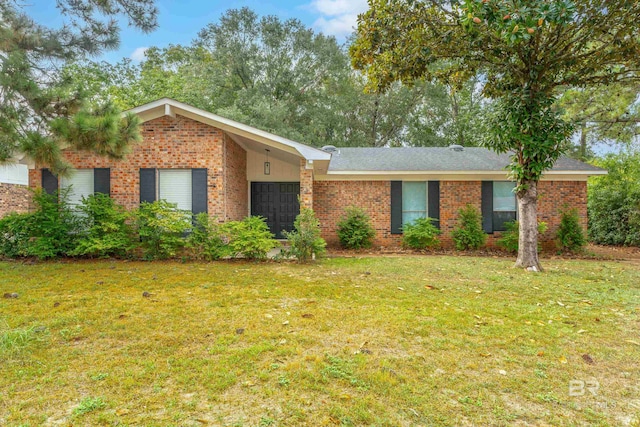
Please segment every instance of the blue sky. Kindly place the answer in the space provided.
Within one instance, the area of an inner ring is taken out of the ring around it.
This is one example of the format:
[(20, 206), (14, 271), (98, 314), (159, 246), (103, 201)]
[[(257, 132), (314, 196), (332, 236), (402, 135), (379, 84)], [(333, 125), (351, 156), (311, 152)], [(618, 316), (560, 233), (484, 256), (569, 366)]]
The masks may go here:
[[(151, 46), (163, 47), (172, 44), (188, 44), (196, 37), (198, 32), (209, 23), (218, 21), (219, 17), (227, 10), (247, 6), (261, 15), (276, 15), (283, 19), (294, 18), (300, 19), (304, 24), (326, 34), (334, 35), (341, 41), (349, 34), (354, 26), (357, 14), (367, 9), (367, 0), (251, 0), (247, 1), (229, 0), (225, 1), (205, 0), (156, 0), (159, 10), (159, 27), (151, 34), (144, 34), (137, 30), (126, 27), (126, 21), (122, 20), (121, 47), (116, 51), (106, 53), (97, 59), (103, 59), (114, 63), (127, 56), (138, 61), (142, 56), (144, 49)], [(62, 19), (55, 6), (55, 0), (32, 0), (25, 3), (25, 11), (40, 23), (51, 26), (57, 26), (62, 23)]]

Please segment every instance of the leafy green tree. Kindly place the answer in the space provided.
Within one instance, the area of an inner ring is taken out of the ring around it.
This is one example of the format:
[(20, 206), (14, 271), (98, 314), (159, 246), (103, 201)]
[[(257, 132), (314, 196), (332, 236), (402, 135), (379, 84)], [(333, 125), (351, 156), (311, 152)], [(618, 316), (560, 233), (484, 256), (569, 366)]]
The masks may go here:
[(616, 155), (611, 154), (602, 159), (597, 160), (595, 165), (608, 169), (608, 175), (591, 178), (589, 182), (588, 201), (588, 212), (589, 216), (588, 233), (590, 240), (597, 244), (640, 246), (640, 153), (623, 153)]
[(359, 17), (356, 41), (351, 49), (353, 66), (367, 72), (370, 90), (383, 90), (396, 81), (411, 83), (419, 79), (449, 79), (453, 76), (482, 74), (484, 83), (483, 93), (494, 101), (493, 112), (488, 121), (493, 135), (483, 144), (498, 152), (511, 154), (510, 172), (518, 184), (516, 189), (520, 222), (517, 266), (536, 271), (541, 270), (537, 252), (537, 184), (543, 173), (551, 167), (567, 148), (572, 129), (562, 118), (554, 104), (559, 91), (567, 87), (587, 87), (640, 79), (637, 73), (640, 63), (640, 27), (636, 24), (640, 11), (640, 3), (625, 0), (450, 0), (369, 0), (370, 9)]
[(338, 146), (444, 146), (454, 143), (478, 145), (481, 127), (476, 124), (482, 116), (483, 103), (477, 88), (477, 82), (463, 83), (453, 78), (447, 85), (429, 83), (417, 84), (412, 87), (395, 84), (385, 93), (363, 93), (366, 81), (362, 73), (352, 70), (346, 49), (338, 44), (334, 38), (315, 33), (296, 20), (283, 21), (273, 16), (260, 17), (248, 8), (228, 10), (218, 21), (207, 26), (193, 44), (188, 46), (172, 45), (166, 48), (152, 47), (146, 51), (144, 61), (133, 63), (127, 58), (116, 64), (87, 62), (71, 64), (65, 70), (69, 79), (88, 85), (93, 93), (100, 93), (103, 100), (112, 100), (119, 108), (126, 109), (164, 97), (170, 97), (220, 115), (316, 146), (323, 146), (329, 142)]
[(96, 55), (118, 46), (119, 23), (115, 18), (122, 15), (127, 17), (128, 23), (144, 31), (155, 29), (157, 11), (152, 0), (58, 0), (57, 5), (66, 22), (61, 28), (51, 28), (37, 23), (23, 11), (25, 5), (11, 1), (0, 1), (0, 95), (2, 102), (0, 109), (0, 163), (14, 161), (22, 155), (27, 155), (37, 162), (49, 165), (54, 172), (63, 172), (67, 166), (61, 157), (61, 146), (65, 145), (118, 158), (123, 156), (128, 146), (139, 138), (137, 117), (129, 115), (122, 118), (119, 110), (109, 103), (91, 104), (86, 89), (66, 79), (60, 69), (66, 63), (91, 55)]
[(640, 133), (640, 104), (638, 100), (640, 93), (640, 85), (628, 84), (614, 84), (607, 86), (600, 86), (586, 89), (580, 88), (572, 88), (563, 93), (558, 104), (563, 108), (565, 119), (575, 124), (579, 145), (569, 152), (574, 156), (583, 160), (593, 156), (592, 146), (599, 143), (606, 143), (627, 146), (632, 145), (635, 139)]

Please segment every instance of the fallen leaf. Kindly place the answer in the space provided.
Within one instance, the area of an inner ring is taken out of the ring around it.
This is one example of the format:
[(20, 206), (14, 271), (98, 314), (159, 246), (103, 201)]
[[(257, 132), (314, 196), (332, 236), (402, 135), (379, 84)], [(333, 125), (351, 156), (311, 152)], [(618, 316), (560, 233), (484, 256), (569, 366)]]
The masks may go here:
[(283, 322), (282, 321), (282, 325), (289, 325), (289, 321), (288, 320)]
[(544, 352), (543, 351), (539, 351), (537, 354), (538, 357), (540, 357), (544, 356)]
[(569, 363), (568, 362), (566, 358), (566, 357), (563, 356), (558, 359), (560, 363), (565, 364)]
[(586, 332), (586, 330), (582, 330), (582, 329), (578, 331), (577, 330), (577, 334), (581, 334)]
[(265, 315), (264, 317), (269, 319), (273, 318), (273, 315), (269, 314), (265, 314)]
[(490, 357), (491, 355), (491, 353), (481, 353), (480, 356), (485, 357)]
[(398, 290), (404, 291), (404, 288), (400, 287), (397, 287)]
[(562, 303), (563, 302), (557, 301), (557, 304), (563, 307), (566, 305)]
[(308, 313), (304, 313), (306, 314), (302, 314), (302, 317), (308, 319), (315, 317), (313, 316), (315, 315)]
[(497, 372), (501, 375), (506, 376), (507, 374), (508, 373), (504, 370), (500, 370)]

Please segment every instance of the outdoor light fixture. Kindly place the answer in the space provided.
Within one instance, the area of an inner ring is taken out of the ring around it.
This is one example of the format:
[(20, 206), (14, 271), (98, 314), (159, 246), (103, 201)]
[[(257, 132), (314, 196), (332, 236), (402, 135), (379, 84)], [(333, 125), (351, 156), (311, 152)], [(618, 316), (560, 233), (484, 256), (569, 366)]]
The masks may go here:
[(266, 155), (266, 160), (264, 163), (264, 175), (270, 175), (270, 169), (269, 154), (270, 150), (269, 149), (265, 149)]

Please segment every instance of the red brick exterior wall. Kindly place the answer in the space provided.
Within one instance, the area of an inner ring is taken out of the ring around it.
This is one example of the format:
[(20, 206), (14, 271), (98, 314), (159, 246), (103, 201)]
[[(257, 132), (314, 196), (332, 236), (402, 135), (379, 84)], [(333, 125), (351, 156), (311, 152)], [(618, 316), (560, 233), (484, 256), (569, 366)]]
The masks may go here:
[(10, 213), (23, 213), (29, 211), (31, 202), (31, 193), (28, 187), (20, 185), (4, 183), (0, 183), (0, 218), (1, 218)]
[(314, 208), (314, 190), (313, 171), (309, 169), (306, 169), (306, 160), (301, 158), (300, 163), (300, 199), (301, 205), (310, 208)]
[[(86, 152), (64, 150), (64, 157), (76, 168), (111, 168), (111, 195), (115, 201), (129, 209), (137, 207), (140, 199), (139, 168), (177, 169), (208, 168), (208, 213), (222, 220), (235, 215), (241, 210), (247, 211), (246, 190), (246, 152), (226, 136), (222, 130), (182, 116), (171, 117), (166, 116), (143, 123), (141, 131), (144, 140), (132, 148), (132, 152), (123, 160), (117, 161)], [(244, 177), (244, 195), (245, 199), (226, 204), (226, 185), (225, 178), (229, 178), (230, 198), (238, 191), (240, 175)], [(39, 167), (30, 172), (30, 187), (37, 187), (41, 186), (41, 171)], [(228, 149), (225, 155), (225, 144)], [(228, 167), (225, 173), (225, 162)]]
[(226, 220), (241, 220), (247, 216), (249, 212), (248, 207), (248, 185), (246, 167), (247, 169), (247, 155), (246, 151), (225, 134), (224, 140), (225, 146), (225, 165), (224, 165), (226, 177), (226, 199), (227, 203)]
[(344, 213), (345, 207), (354, 206), (362, 208), (370, 215), (374, 227), (376, 231), (375, 244), (379, 246), (397, 246), (402, 238), (398, 235), (392, 235), (390, 231), (391, 215), (390, 181), (315, 181), (313, 188), (313, 208), (320, 222), (322, 235), (329, 245), (334, 246), (340, 244), (336, 233), (337, 224)]
[[(322, 234), (329, 244), (334, 246), (338, 244), (337, 233), (337, 223), (347, 206), (358, 206), (367, 211), (371, 217), (376, 231), (375, 245), (380, 246), (396, 246), (401, 242), (401, 236), (390, 234), (391, 213), (390, 190), (390, 181), (321, 181), (314, 183), (314, 209), (320, 221)], [(553, 239), (560, 222), (559, 210), (565, 205), (577, 208), (585, 231), (587, 223), (587, 183), (580, 181), (542, 181), (539, 185), (539, 220), (548, 223), (548, 231), (541, 237), (546, 248), (553, 247)], [(440, 181), (440, 222), (442, 233), (441, 238), (442, 246), (450, 249), (453, 245), (451, 232), (457, 224), (459, 209), (469, 204), (481, 209), (481, 181)], [(497, 232), (489, 236), (488, 246), (494, 246), (501, 233)]]

